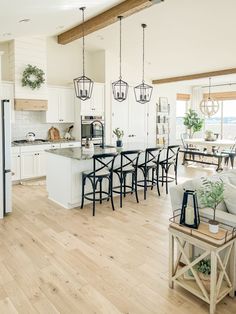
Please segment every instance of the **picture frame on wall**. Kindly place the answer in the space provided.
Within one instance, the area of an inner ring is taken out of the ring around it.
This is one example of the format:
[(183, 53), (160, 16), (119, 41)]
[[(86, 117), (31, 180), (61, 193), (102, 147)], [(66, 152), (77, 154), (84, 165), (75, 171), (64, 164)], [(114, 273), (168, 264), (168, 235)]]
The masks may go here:
[(159, 100), (160, 111), (163, 112), (168, 112), (168, 108), (169, 110), (168, 105), (169, 107), (168, 102), (168, 98), (166, 97), (160, 97)]

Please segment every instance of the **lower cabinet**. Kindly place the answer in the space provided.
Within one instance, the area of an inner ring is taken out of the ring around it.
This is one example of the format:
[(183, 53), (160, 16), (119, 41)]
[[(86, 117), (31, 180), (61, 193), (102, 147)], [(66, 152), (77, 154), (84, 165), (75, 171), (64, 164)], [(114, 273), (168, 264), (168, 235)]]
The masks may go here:
[(20, 153), (16, 153), (18, 154), (12, 154), (12, 180), (15, 181), (22, 179), (21, 178), (21, 157)]
[(46, 153), (44, 152), (23, 152), (25, 153), (21, 153), (21, 179), (25, 179), (43, 176), (47, 175), (46, 174)]

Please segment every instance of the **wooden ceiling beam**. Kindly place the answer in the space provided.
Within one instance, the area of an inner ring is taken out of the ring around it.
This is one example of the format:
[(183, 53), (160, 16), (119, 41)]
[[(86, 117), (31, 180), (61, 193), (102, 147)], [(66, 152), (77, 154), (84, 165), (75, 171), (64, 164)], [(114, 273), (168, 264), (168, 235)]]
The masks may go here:
[(200, 73), (196, 74), (188, 75), (173, 77), (158, 79), (152, 81), (153, 84), (161, 84), (177, 82), (184, 81), (199, 79), (203, 78), (207, 78), (217, 76), (221, 76), (225, 75), (236, 74), (236, 68), (230, 68), (232, 69), (227, 69), (216, 71)]
[[(165, 0), (126, 0), (121, 3), (102, 13), (84, 22), (84, 31), (85, 35), (87, 35), (106, 27), (114, 23), (118, 20), (117, 17), (120, 16), (127, 17), (157, 3), (163, 2)], [(83, 29), (82, 24), (81, 24), (59, 35), (58, 36), (58, 43), (64, 45), (69, 43), (82, 37)]]

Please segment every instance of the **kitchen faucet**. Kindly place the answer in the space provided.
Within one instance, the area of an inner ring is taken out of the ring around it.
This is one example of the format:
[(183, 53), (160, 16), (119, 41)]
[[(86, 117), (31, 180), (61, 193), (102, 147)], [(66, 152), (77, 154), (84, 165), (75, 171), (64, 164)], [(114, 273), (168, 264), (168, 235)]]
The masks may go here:
[(93, 128), (94, 124), (98, 123), (99, 124), (101, 125), (102, 131), (102, 143), (100, 147), (104, 148), (105, 147), (104, 138), (104, 127), (103, 123), (99, 120), (94, 120), (90, 125), (90, 134), (92, 139), (93, 137)]

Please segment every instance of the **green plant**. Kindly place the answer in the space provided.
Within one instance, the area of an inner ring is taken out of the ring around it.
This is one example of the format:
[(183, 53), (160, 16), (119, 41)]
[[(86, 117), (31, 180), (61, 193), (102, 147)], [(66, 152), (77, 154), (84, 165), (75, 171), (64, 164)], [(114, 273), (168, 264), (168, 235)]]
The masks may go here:
[(121, 140), (124, 135), (124, 131), (119, 128), (115, 128), (117, 129), (113, 130), (113, 133), (116, 135), (117, 139), (117, 140)]
[(197, 271), (204, 274), (205, 275), (209, 276), (211, 273), (211, 260), (209, 259), (204, 259), (200, 261), (196, 266)]
[(214, 181), (214, 182), (208, 179), (203, 179), (203, 183), (202, 187), (198, 190), (198, 194), (200, 201), (202, 205), (213, 209), (214, 213), (213, 219), (215, 222), (215, 212), (217, 207), (223, 200), (224, 184), (222, 180)]
[(185, 114), (184, 121), (184, 125), (186, 126), (190, 133), (190, 136), (193, 136), (194, 133), (200, 131), (202, 131), (201, 130), (203, 126), (204, 120), (200, 118), (196, 112), (194, 110), (190, 109), (189, 109), (187, 113)]
[(29, 64), (28, 64), (23, 73), (22, 80), (22, 86), (27, 86), (29, 87), (33, 90), (37, 88), (40, 88), (41, 86), (45, 81), (44, 75), (45, 75), (44, 71), (43, 70)]

